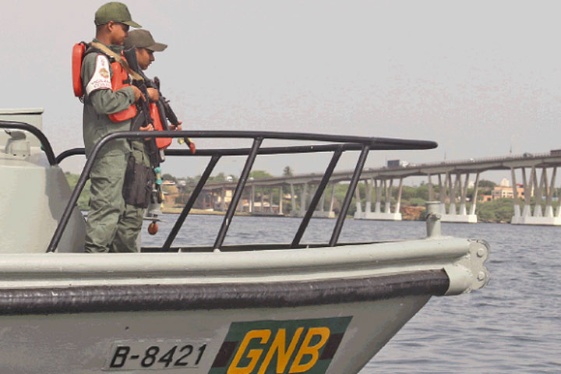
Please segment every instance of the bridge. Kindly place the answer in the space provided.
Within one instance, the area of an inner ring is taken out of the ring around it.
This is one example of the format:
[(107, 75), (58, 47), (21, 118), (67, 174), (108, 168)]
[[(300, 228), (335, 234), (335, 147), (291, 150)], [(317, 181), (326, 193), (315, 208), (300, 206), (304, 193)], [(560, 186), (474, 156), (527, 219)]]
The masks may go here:
[[(561, 165), (561, 150), (555, 150), (547, 153), (514, 155), (500, 157), (401, 165), (402, 164), (362, 170), (361, 178), (364, 188), (356, 188), (354, 201), (356, 205), (355, 219), (384, 220), (402, 220), (401, 203), (404, 180), (409, 177), (420, 177), (427, 178), (430, 200), (440, 202), (441, 221), (448, 222), (477, 223), (477, 217), (475, 213), (480, 192), (479, 183), (482, 173), (489, 171), (510, 171), (512, 191), (508, 194), (514, 199), (514, 213), (510, 224), (533, 225), (561, 225), (561, 208), (555, 205), (555, 197), (557, 167)], [(288, 209), (291, 215), (303, 216), (312, 192), (320, 184), (322, 173), (297, 175), (248, 180), (246, 186), (246, 205), (240, 204), (237, 209), (246, 211), (253, 214), (285, 215)], [(314, 214), (315, 217), (335, 217), (335, 184), (344, 184), (352, 178), (353, 171), (334, 172), (329, 182), (331, 186), (322, 196), (319, 208)], [(236, 186), (235, 182), (210, 183), (203, 189), (221, 202), (217, 209), (225, 211), (228, 201), (227, 196)], [(256, 189), (260, 190), (258, 202), (256, 199)], [(473, 193), (468, 196), (468, 189), (473, 189)], [(325, 199), (330, 199), (326, 208)], [(296, 203), (299, 198), (299, 211)]]

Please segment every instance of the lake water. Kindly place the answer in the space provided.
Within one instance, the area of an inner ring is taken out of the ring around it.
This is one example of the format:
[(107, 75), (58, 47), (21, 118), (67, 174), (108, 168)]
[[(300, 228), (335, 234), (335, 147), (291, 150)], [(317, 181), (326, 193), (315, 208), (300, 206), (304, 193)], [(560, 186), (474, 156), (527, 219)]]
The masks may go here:
[[(359, 374), (391, 373), (561, 373), (561, 227), (537, 227), (494, 224), (450, 224), (442, 223), (442, 234), (460, 237), (485, 239), (491, 244), (491, 253), (487, 266), (491, 273), (491, 281), (484, 289), (469, 294), (450, 297), (434, 297), (369, 363)], [(225, 243), (278, 242), (290, 242), (300, 223), (299, 219), (275, 217), (234, 217)], [(425, 222), (405, 222), (361, 221), (349, 219), (345, 222), (340, 241), (377, 240), (425, 237)], [(219, 216), (193, 216), (189, 217), (177, 239), (177, 243), (213, 244), (223, 218)], [(336, 220), (317, 219), (312, 221), (302, 242), (327, 242)], [(159, 234), (154, 237), (143, 237), (147, 244), (162, 244), (176, 216), (163, 214)]]

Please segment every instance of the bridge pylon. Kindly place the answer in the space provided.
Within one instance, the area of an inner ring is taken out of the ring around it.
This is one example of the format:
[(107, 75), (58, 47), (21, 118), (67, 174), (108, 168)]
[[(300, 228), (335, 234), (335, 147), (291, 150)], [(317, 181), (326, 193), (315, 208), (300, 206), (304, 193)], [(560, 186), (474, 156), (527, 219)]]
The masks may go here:
[[(539, 167), (535, 165), (528, 167), (511, 167), (511, 171), (514, 205), (514, 215), (511, 220), (511, 224), (516, 225), (542, 225), (557, 226), (561, 225), (561, 206), (560, 204), (555, 212), (553, 205), (553, 201), (555, 190), (555, 182), (557, 170), (557, 166), (550, 167), (552, 176), (548, 177), (548, 167)], [(522, 192), (519, 193), (516, 177), (516, 170), (519, 169), (522, 177)], [(541, 169), (541, 173), (538, 178), (539, 171), (537, 169)], [(529, 177), (526, 170), (529, 169)]]
[[(444, 182), (441, 174), (438, 174), (439, 196), (441, 220), (442, 222), (465, 223), (477, 223), (477, 215), (475, 214), (476, 198), (473, 199), (469, 215), (467, 211), (469, 180), (470, 173), (459, 173), (444, 172)], [(428, 178), (430, 195), (435, 193), (432, 184), (431, 175), (429, 173)], [(476, 173), (475, 190), (473, 196), (477, 197), (477, 187), (480, 173)], [(429, 200), (434, 201), (434, 196), (429, 196)], [(463, 182), (462, 181), (462, 176), (465, 175)], [(459, 207), (455, 204), (459, 203)]]
[[(392, 205), (393, 178), (385, 179), (377, 179), (371, 178), (365, 180), (366, 200), (364, 210), (362, 208), (362, 202), (358, 185), (355, 191), (355, 196), (356, 210), (354, 215), (354, 219), (380, 220), (393, 221), (402, 221), (402, 215), (400, 212), (401, 198), (403, 183), (403, 178), (399, 178), (396, 203)], [(372, 212), (372, 194), (373, 190), (376, 198), (374, 208)], [(382, 196), (384, 196), (384, 208), (382, 212)]]

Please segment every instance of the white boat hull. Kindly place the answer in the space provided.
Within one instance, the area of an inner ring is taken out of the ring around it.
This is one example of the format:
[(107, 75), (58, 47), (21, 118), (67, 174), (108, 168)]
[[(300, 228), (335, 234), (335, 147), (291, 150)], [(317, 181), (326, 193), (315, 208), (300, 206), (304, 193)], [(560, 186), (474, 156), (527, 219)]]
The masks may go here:
[[(262, 372), (357, 373), (418, 310), (434, 295), (458, 294), (482, 287), (488, 279), (483, 263), (487, 257), (487, 246), (483, 242), (441, 237), (413, 241), (267, 251), (202, 253), (150, 253), (134, 255), (30, 254), (26, 255), (6, 254), (0, 260), (0, 363), (1, 372), (20, 373), (96, 373), (105, 371), (136, 372), (146, 369), (152, 372), (185, 372), (187, 362), (190, 373), (258, 373)], [(189, 357), (181, 358), (180, 349), (193, 350)]]
[[(1, 327), (3, 338), (0, 344), (1, 357), (0, 371), (4, 373), (98, 373), (103, 371), (134, 372), (145, 369), (155, 372), (186, 372), (183, 363), (188, 363), (189, 373), (226, 373), (237, 367), (239, 373), (256, 373), (266, 368), (271, 372), (280, 368), (286, 374), (292, 366), (295, 371), (289, 372), (357, 373), (371, 358), (429, 299), (425, 295), (372, 302), (290, 308), (183, 311), (97, 313), (43, 315), (2, 318)], [(343, 339), (332, 357), (322, 358), (323, 346), (318, 351), (314, 346), (315, 342), (302, 345), (306, 333), (310, 335), (309, 320), (323, 319), (316, 328), (330, 328), (329, 323), (343, 317), (350, 317), (350, 322), (344, 331)], [(239, 347), (221, 362), (214, 364), (232, 325), (249, 321), (247, 333), (269, 331), (272, 336), (265, 342), (254, 338), (241, 352)], [(290, 320), (288, 325), (305, 327), (293, 352), (284, 353), (295, 338), (288, 332), (282, 339), (282, 349), (276, 352), (272, 341), (287, 324)], [(179, 352), (179, 347), (194, 346), (194, 350), (186, 359), (179, 360), (187, 351)], [(154, 360), (147, 359), (146, 350), (150, 347), (159, 347)], [(160, 361), (174, 346), (178, 347), (172, 356)], [(118, 345), (131, 349), (122, 348), (120, 353), (115, 350)], [(206, 344), (204, 351), (200, 354), (201, 344)], [(241, 354), (240, 360), (234, 360), (236, 354)], [(388, 315), (393, 316), (391, 323), (386, 319)], [(259, 326), (260, 320), (265, 327)]]

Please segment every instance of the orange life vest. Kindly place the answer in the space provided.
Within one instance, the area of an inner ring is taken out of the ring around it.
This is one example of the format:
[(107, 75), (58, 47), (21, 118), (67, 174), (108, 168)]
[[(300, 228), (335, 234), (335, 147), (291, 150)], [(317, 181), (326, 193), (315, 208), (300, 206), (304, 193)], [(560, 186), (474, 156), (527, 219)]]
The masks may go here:
[[(73, 89), (75, 96), (80, 98), (84, 97), (83, 84), (81, 77), (81, 69), (84, 56), (88, 47), (88, 44), (84, 42), (79, 42), (74, 45), (72, 51), (72, 73)], [(113, 72), (111, 80), (112, 85), (112, 89), (114, 92), (125, 87), (130, 86), (130, 80), (127, 72), (119, 62), (113, 61), (111, 64), (111, 68)], [(120, 122), (134, 118), (137, 113), (137, 106), (133, 103), (128, 108), (116, 113), (110, 114), (109, 117), (113, 122)], [(113, 59), (109, 55), (110, 61)]]
[(87, 46), (86, 42), (81, 42), (74, 45), (72, 51), (72, 79), (74, 95), (77, 97), (82, 98), (84, 94), (83, 91), (83, 87), (81, 77), (81, 70), (83, 58), (84, 57)]
[[(165, 129), (162, 121), (165, 121), (166, 119), (162, 119), (157, 103), (150, 102), (149, 106), (150, 112), (150, 117), (152, 118), (153, 122), (154, 129), (157, 131), (164, 131)], [(172, 142), (172, 138), (155, 138), (156, 145), (158, 149), (164, 149), (168, 147)]]
[[(114, 92), (119, 90), (123, 88), (131, 86), (130, 81), (128, 74), (120, 63), (114, 60), (111, 64), (111, 68), (113, 72), (111, 79), (112, 89)], [(112, 122), (122, 122), (134, 118), (137, 114), (137, 106), (133, 103), (127, 108), (117, 113), (109, 114), (109, 118), (110, 118)]]

